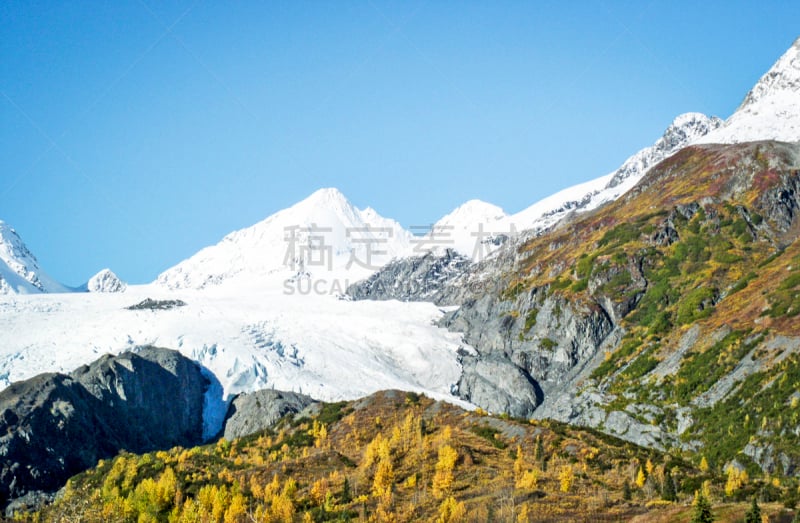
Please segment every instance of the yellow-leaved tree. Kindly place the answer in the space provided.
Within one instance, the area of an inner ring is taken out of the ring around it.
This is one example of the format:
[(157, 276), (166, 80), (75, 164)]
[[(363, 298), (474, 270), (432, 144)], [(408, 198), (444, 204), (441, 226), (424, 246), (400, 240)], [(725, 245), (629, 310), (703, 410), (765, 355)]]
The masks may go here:
[(561, 467), (559, 474), (560, 488), (561, 492), (569, 492), (574, 482), (574, 473), (573, 469), (571, 465), (568, 464)]
[(463, 502), (458, 502), (454, 497), (449, 496), (441, 503), (439, 510), (439, 515), (437, 519), (437, 523), (457, 523), (463, 521), (466, 517), (466, 509)]
[(726, 469), (727, 479), (724, 490), (726, 496), (731, 496), (749, 481), (747, 472), (745, 470), (741, 470), (731, 465)]
[(432, 491), (434, 496), (440, 499), (450, 492), (453, 481), (453, 473), (456, 462), (458, 458), (458, 453), (454, 448), (447, 444), (440, 447), (438, 453), (438, 460), (435, 466), (435, 472), (432, 485)]
[(387, 456), (380, 459), (377, 466), (373, 482), (372, 492), (375, 497), (383, 497), (388, 496), (391, 492), (392, 486), (394, 482), (394, 471), (391, 459)]
[(635, 482), (638, 487), (641, 488), (645, 485), (646, 481), (646, 477), (644, 471), (641, 466), (639, 467), (636, 478)]

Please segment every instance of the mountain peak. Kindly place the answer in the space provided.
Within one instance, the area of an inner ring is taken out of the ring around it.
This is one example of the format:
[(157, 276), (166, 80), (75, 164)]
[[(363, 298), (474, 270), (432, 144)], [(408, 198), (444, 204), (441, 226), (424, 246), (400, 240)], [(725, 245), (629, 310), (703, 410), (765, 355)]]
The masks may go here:
[(372, 209), (359, 210), (336, 188), (324, 188), (316, 191), (301, 201), (249, 227), (228, 234), (220, 243), (206, 248), (161, 274), (156, 281), (170, 288), (202, 288), (234, 278), (250, 281), (267, 281), (280, 283), (296, 276), (334, 279), (334, 275), (354, 279), (366, 277), (393, 258), (407, 254), (412, 236), (395, 221), (385, 218)]
[(792, 45), (778, 60), (759, 80), (752, 90), (748, 93), (743, 102), (737, 111), (741, 111), (749, 106), (757, 103), (767, 97), (775, 96), (785, 92), (796, 96), (800, 88), (800, 37)]
[(344, 205), (351, 206), (350, 202), (348, 199), (339, 189), (330, 187), (332, 188), (321, 188), (317, 190), (296, 205), (307, 204), (329, 206), (333, 205), (338, 206)]
[(506, 214), (502, 208), (493, 204), (477, 199), (472, 199), (462, 204), (440, 220), (442, 222), (458, 218), (472, 218), (477, 219), (481, 218), (500, 219), (505, 218)]
[(107, 268), (100, 271), (96, 274), (87, 282), (86, 287), (88, 292), (103, 293), (109, 293), (124, 292), (128, 286), (120, 280), (118, 276), (109, 269)]
[(297, 222), (290, 225), (302, 225), (316, 223), (315, 220), (327, 220), (331, 214), (338, 216), (346, 221), (354, 221), (359, 212), (342, 192), (335, 188), (322, 188), (317, 190), (304, 199), (281, 212), (292, 217)]
[(737, 111), (719, 128), (694, 143), (738, 143), (750, 141), (772, 140), (790, 142), (800, 141), (800, 38), (791, 46), (759, 80), (747, 95)]
[(5, 294), (49, 292), (67, 292), (66, 288), (51, 278), (42, 271), (36, 258), (13, 228), (4, 221), (0, 220), (0, 295)]

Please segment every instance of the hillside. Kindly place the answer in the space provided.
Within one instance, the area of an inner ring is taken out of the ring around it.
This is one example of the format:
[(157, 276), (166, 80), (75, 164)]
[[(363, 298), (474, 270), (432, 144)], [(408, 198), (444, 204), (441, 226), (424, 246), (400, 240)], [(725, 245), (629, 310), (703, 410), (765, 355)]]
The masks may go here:
[[(587, 430), (574, 429), (555, 422), (533, 422), (492, 417), (480, 412), (470, 412), (411, 393), (387, 390), (353, 402), (328, 404), (283, 419), (272, 429), (231, 441), (223, 439), (206, 446), (140, 455), (124, 454), (72, 479), (62, 499), (32, 519), (44, 522), (81, 519), (85, 521), (252, 521), (317, 521), (340, 520), (400, 521), (612, 521), (688, 512), (693, 493), (707, 479), (712, 497), (721, 497), (721, 477), (691, 467), (684, 461)], [(760, 484), (744, 482), (740, 491), (744, 497)], [(735, 507), (734, 513), (743, 514), (744, 505)], [(674, 504), (661, 498), (677, 499)]]
[[(800, 176), (797, 145), (770, 142), (744, 144), (696, 146), (685, 149), (652, 169), (639, 185), (621, 199), (521, 246), (516, 256), (504, 259), (504, 265), (480, 269), (505, 272), (503, 290), (494, 296), (474, 295), (443, 321), (452, 329), (461, 331), (479, 355), (465, 358), (459, 393), (465, 398), (491, 410), (509, 408), (518, 415), (545, 417), (599, 428), (643, 445), (686, 452), (697, 460), (705, 454), (720, 471), (734, 459), (752, 472), (796, 476), (800, 463), (799, 410), (800, 345), (798, 287), (800, 283), (800, 219)], [(484, 370), (488, 362), (513, 367), (529, 379), (533, 390), (542, 391), (537, 402), (503, 404), (521, 395), (509, 389), (505, 380)]]

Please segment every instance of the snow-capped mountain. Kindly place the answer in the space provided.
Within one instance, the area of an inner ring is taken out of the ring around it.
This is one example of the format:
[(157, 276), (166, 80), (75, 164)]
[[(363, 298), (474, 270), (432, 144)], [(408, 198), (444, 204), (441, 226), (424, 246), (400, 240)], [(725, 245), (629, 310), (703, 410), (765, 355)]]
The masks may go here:
[(15, 230), (0, 219), (0, 295), (40, 293), (45, 292), (69, 292), (70, 290), (53, 279), (40, 268), (36, 258), (27, 247)]
[(479, 200), (473, 199), (463, 204), (439, 220), (431, 227), (431, 231), (420, 238), (415, 239), (415, 254), (423, 254), (427, 252), (443, 252), (447, 249), (453, 249), (476, 260), (483, 258), (493, 246), (489, 240), (499, 234), (505, 231), (506, 223), (508, 216), (500, 207)]
[(102, 293), (112, 293), (123, 292), (127, 289), (127, 284), (120, 280), (118, 276), (109, 269), (106, 268), (100, 271), (91, 278), (89, 280), (86, 285), (87, 292)]
[(763, 140), (774, 140), (791, 142), (800, 141), (800, 37), (793, 44), (785, 54), (763, 75), (732, 116), (717, 130), (696, 141), (696, 143), (736, 143)]
[(353, 281), (367, 276), (394, 258), (407, 255), (410, 249), (412, 235), (393, 220), (382, 217), (372, 208), (359, 210), (337, 189), (328, 188), (318, 190), (304, 200), (252, 226), (227, 235), (216, 245), (203, 249), (193, 256), (158, 276), (157, 283), (172, 289), (185, 288), (202, 288), (236, 278), (257, 279), (276, 277), (275, 281), (292, 276), (319, 278), (343, 275)]

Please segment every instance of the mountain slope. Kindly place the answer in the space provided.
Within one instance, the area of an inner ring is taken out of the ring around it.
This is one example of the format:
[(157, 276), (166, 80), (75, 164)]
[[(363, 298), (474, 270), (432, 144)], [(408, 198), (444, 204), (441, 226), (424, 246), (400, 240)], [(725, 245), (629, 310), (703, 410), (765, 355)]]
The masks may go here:
[[(168, 515), (176, 521), (341, 521), (364, 520), (409, 522), (570, 521), (626, 521), (639, 514), (651, 521), (672, 504), (659, 501), (663, 483), (669, 484), (667, 497), (690, 501), (693, 490), (706, 476), (685, 461), (593, 432), (556, 424), (495, 418), (392, 389), (352, 402), (323, 405), (314, 412), (284, 418), (274, 429), (187, 450), (180, 449), (140, 456), (125, 454), (71, 479), (63, 497), (41, 513), (36, 521), (54, 522), (81, 516), (86, 521), (124, 513), (132, 520), (166, 520)], [(638, 469), (649, 471), (647, 485), (633, 486)]]
[(800, 443), (795, 430), (800, 412), (780, 413), (792, 400), (800, 370), (800, 332), (798, 328), (800, 264), (800, 145), (761, 142), (723, 146), (690, 146), (657, 165), (624, 197), (523, 244), (513, 265), (476, 268), (504, 278), (506, 288), (497, 295), (473, 295), (444, 319), (444, 325), (461, 332), (478, 353), (465, 356), (459, 394), (476, 404), (494, 409), (505, 406), (509, 396), (504, 377), (472, 371), (477, 361), (504, 362), (517, 368), (532, 381), (528, 391), (542, 390), (544, 403), (512, 404), (512, 414), (550, 418), (596, 427), (643, 445), (704, 453), (720, 467), (734, 458), (754, 471), (795, 474), (800, 468)]
[(13, 228), (0, 220), (0, 295), (13, 294), (25, 294), (45, 292), (69, 292), (69, 289), (54, 280), (41, 269), (36, 259)]
[(304, 200), (271, 216), (255, 225), (229, 234), (217, 244), (203, 249), (193, 256), (159, 275), (157, 283), (170, 289), (189, 288), (202, 288), (235, 279), (247, 281), (260, 281), (272, 279), (280, 283), (291, 276), (308, 276), (318, 278), (346, 277), (354, 280), (366, 276), (393, 258), (406, 255), (410, 250), (411, 235), (396, 222), (382, 217), (371, 208), (359, 211), (337, 189), (320, 189)]
[(781, 58), (764, 74), (732, 116), (717, 130), (706, 135), (694, 143), (736, 143), (759, 140), (800, 141), (800, 37)]

